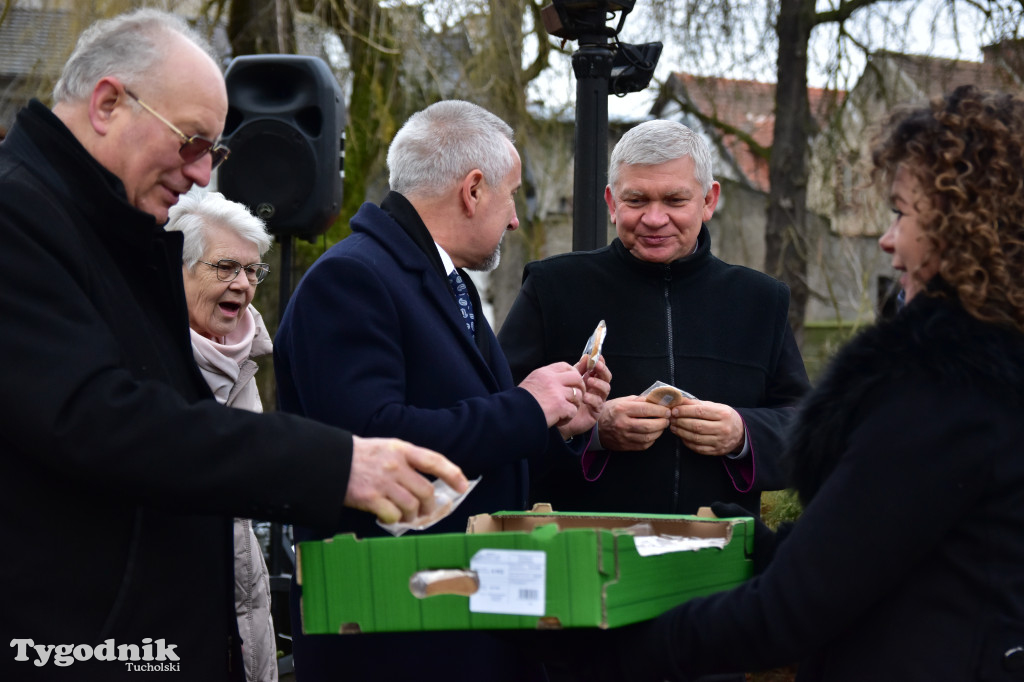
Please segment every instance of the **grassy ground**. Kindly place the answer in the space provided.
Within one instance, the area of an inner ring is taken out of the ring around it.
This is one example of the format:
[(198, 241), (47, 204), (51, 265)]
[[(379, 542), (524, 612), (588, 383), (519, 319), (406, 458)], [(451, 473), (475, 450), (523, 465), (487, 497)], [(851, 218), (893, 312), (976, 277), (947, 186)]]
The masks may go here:
[(762, 492), (761, 501), (761, 515), (766, 525), (774, 529), (782, 522), (793, 521), (798, 518), (802, 510), (801, 506), (795, 492), (790, 490)]

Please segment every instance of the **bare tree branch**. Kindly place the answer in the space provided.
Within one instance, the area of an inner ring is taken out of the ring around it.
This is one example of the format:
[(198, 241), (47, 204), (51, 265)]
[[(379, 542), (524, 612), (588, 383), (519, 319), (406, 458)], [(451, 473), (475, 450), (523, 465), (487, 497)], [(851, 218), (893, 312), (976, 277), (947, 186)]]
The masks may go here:
[(884, 3), (899, 4), (907, 0), (844, 0), (836, 9), (832, 10), (815, 13), (812, 23), (812, 27), (832, 23), (841, 23), (851, 18), (854, 13), (865, 7)]
[(551, 45), (548, 39), (548, 35), (544, 27), (541, 13), (542, 7), (540, 3), (535, 0), (529, 0), (527, 7), (533, 20), (533, 31), (537, 40), (538, 48), (537, 56), (529, 66), (524, 70), (523, 81), (528, 83), (540, 76), (542, 72), (549, 67), (549, 58), (551, 50)]
[[(669, 98), (678, 105), (683, 113), (690, 114), (703, 123), (714, 128), (724, 135), (732, 135), (743, 142), (755, 156), (767, 161), (771, 160), (771, 148), (761, 145), (747, 132), (719, 118), (713, 114), (709, 114), (695, 107), (689, 98), (685, 98), (674, 92), (669, 92)], [(685, 86), (681, 86), (685, 90)]]

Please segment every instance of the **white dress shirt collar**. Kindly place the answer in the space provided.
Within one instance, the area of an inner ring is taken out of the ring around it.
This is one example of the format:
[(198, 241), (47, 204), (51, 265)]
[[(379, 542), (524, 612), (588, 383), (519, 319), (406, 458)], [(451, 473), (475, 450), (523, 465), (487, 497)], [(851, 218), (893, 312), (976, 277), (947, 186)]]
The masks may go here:
[(435, 242), (436, 247), (445, 269), (446, 274), (450, 274), (456, 270), (452, 259), (442, 247)]

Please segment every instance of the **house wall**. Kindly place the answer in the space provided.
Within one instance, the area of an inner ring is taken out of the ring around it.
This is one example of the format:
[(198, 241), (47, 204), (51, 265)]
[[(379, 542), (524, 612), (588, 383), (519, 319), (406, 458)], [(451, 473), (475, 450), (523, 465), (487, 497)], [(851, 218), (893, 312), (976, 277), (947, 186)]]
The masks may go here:
[[(811, 293), (805, 316), (806, 323), (828, 323), (861, 324), (874, 318), (877, 279), (890, 271), (888, 257), (878, 249), (876, 236), (847, 236), (836, 234), (825, 217), (811, 213), (808, 226), (809, 241), (805, 246), (808, 257), (808, 282)], [(764, 271), (767, 195), (742, 184), (728, 180), (720, 180), (722, 189), (719, 207), (709, 224), (713, 252), (723, 261)]]
[(713, 253), (727, 263), (742, 265), (762, 271), (765, 257), (765, 243), (764, 236), (767, 200), (764, 193), (732, 180), (719, 178), (721, 190), (719, 203), (714, 215), (707, 225), (711, 234)]

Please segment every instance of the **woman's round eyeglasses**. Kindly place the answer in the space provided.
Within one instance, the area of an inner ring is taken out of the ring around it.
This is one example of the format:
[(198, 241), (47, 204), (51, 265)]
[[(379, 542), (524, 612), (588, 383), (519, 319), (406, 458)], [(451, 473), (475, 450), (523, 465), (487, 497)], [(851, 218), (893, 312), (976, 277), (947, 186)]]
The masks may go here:
[(230, 259), (220, 259), (216, 263), (212, 263), (200, 260), (199, 263), (205, 264), (215, 269), (216, 275), (219, 280), (227, 282), (233, 281), (237, 276), (239, 272), (244, 270), (247, 278), (251, 284), (258, 284), (262, 282), (270, 271), (269, 265), (265, 263), (252, 263), (247, 265), (243, 265), (237, 261)]

